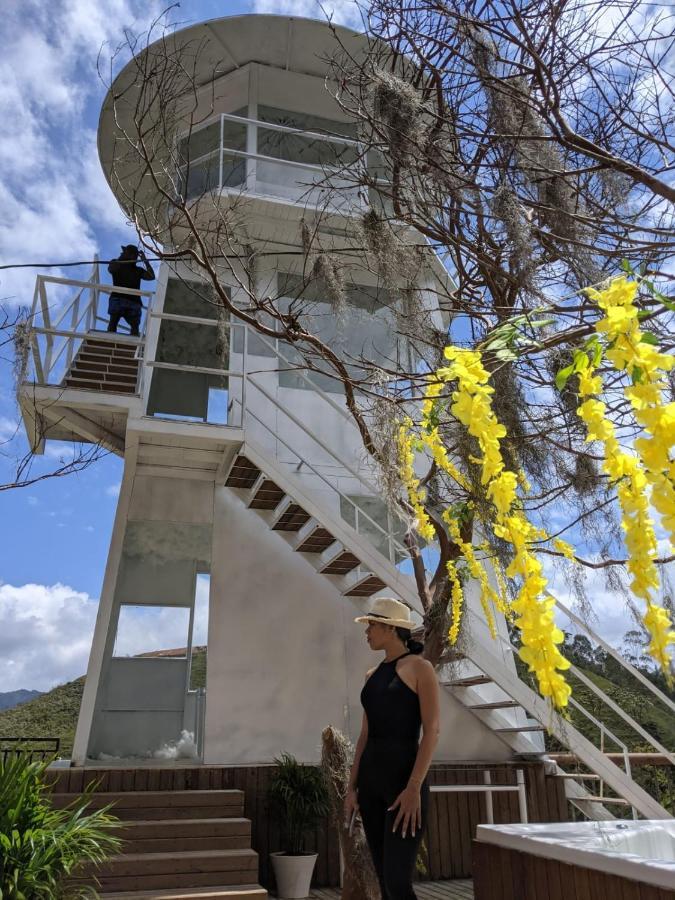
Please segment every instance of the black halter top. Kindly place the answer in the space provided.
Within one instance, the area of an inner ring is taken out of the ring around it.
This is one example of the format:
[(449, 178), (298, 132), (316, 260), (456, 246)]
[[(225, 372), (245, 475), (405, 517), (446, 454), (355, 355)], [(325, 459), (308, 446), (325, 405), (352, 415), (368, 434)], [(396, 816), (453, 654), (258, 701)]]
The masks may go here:
[(393, 660), (381, 662), (367, 680), (361, 692), (361, 701), (367, 717), (369, 741), (391, 740), (418, 743), (421, 729), (421, 715), (418, 695), (397, 675), (396, 666), (399, 660), (411, 654), (405, 653)]

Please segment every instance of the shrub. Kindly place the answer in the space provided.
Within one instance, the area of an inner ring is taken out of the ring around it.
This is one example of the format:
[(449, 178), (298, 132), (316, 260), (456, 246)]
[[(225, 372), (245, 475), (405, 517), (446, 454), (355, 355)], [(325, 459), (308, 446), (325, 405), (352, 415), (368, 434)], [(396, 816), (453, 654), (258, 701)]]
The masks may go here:
[(46, 776), (47, 762), (31, 762), (27, 755), (19, 754), (0, 761), (0, 900), (55, 900), (66, 897), (70, 900), (98, 896), (93, 887), (73, 880), (82, 864), (99, 864), (120, 849), (120, 841), (113, 833), (119, 821), (109, 814), (109, 807), (86, 813), (91, 793), (86, 793), (65, 809), (55, 809), (51, 804)]

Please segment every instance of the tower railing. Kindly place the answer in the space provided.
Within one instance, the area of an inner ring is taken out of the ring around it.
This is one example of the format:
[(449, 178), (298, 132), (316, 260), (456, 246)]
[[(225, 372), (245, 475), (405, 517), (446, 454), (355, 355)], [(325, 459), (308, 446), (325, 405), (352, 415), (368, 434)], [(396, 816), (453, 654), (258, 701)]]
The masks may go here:
[[(113, 292), (146, 299), (145, 308), (149, 307), (153, 292), (119, 287), (101, 283), (99, 263), (95, 260), (89, 279), (84, 280), (42, 275), (37, 276), (29, 322), (30, 368), (27, 374), (36, 385), (61, 385), (71, 366), (82, 341), (95, 335), (97, 340), (118, 340), (120, 335), (109, 333), (100, 326), (108, 326), (107, 304), (109, 296)], [(142, 355), (147, 317), (143, 316), (140, 338), (129, 338), (138, 348), (138, 356)]]
[[(178, 137), (176, 147), (178, 178), (178, 192), (185, 200), (193, 200), (212, 191), (246, 193), (349, 213), (365, 213), (369, 203), (364, 191), (356, 184), (350, 170), (354, 165), (365, 166), (362, 147), (357, 140), (338, 134), (301, 129), (245, 116), (222, 113), (207, 120)], [(261, 151), (259, 137), (260, 131), (293, 137), (306, 143), (306, 150), (313, 149), (318, 161), (312, 162), (272, 155)], [(206, 148), (201, 147), (198, 155), (185, 154), (181, 148), (200, 135), (206, 135)], [(216, 133), (220, 137), (215, 144)]]

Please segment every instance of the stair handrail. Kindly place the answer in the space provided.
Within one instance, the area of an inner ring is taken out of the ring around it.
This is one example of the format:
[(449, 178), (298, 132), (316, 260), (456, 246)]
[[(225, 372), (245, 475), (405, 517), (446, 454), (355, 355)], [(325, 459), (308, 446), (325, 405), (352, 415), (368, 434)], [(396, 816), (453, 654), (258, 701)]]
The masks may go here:
[[(246, 413), (251, 416), (271, 434), (305, 466), (336, 494), (355, 509), (355, 530), (361, 538), (368, 540), (368, 536), (357, 529), (360, 516), (365, 517), (372, 526), (383, 535), (390, 550), (390, 557), (388, 562), (395, 564), (395, 556), (391, 549), (398, 549), (408, 557), (408, 552), (403, 545), (399, 544), (389, 530), (384, 528), (363, 510), (321, 473), (314, 465), (309, 462), (283, 438), (274, 431), (265, 421), (249, 408)], [(374, 551), (380, 553), (382, 552), (370, 541), (369, 541)]]
[[(584, 675), (576, 666), (571, 665), (570, 670), (577, 677), (605, 704), (617, 714), (659, 752), (666, 756), (675, 766), (675, 755), (665, 748), (614, 701), (598, 686)], [(605, 731), (623, 750), (627, 751), (627, 746), (613, 734), (606, 724), (595, 718), (576, 699), (572, 698), (573, 704), (599, 727), (601, 724)], [(497, 634), (495, 639), (507, 647), (513, 655), (518, 654), (518, 648), (509, 640)], [(477, 615), (474, 611), (469, 608), (469, 614)], [(467, 655), (471, 654), (469, 649)]]
[(675, 702), (665, 694), (627, 660), (613, 648), (588, 625), (559, 600), (550, 595), (556, 602), (556, 606), (567, 615), (572, 622), (581, 628), (599, 645), (615, 659), (618, 663), (635, 677), (645, 687), (659, 699), (675, 713)]

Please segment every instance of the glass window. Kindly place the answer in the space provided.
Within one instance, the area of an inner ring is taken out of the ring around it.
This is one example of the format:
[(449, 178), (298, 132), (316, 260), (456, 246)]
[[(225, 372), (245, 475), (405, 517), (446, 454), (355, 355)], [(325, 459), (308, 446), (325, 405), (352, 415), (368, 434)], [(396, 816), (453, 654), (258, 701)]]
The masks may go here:
[[(186, 607), (122, 604), (120, 609), (113, 653), (113, 657), (129, 657), (143, 655), (169, 655), (185, 658), (189, 632), (190, 610)], [(170, 655), (167, 651), (176, 651)]]
[[(329, 293), (322, 279), (313, 279), (306, 284), (298, 276), (279, 273), (278, 291), (281, 298), (278, 305), (282, 309), (294, 299), (303, 301), (296, 304), (296, 308), (301, 308), (300, 319), (310, 330), (324, 341), (337, 349), (345, 360), (357, 360), (362, 357), (371, 363), (390, 365), (396, 361), (399, 351), (399, 343), (393, 309), (397, 297), (385, 289), (351, 283), (346, 286), (346, 313), (339, 318), (335, 315), (332, 303), (327, 298)], [(280, 364), (279, 385), (285, 387), (309, 388), (309, 383), (296, 372), (284, 370), (283, 360)], [(331, 392), (341, 392), (342, 385), (333, 378), (312, 373), (307, 375), (311, 382)], [(281, 350), (288, 360), (301, 365), (300, 358), (296, 353), (293, 357), (282, 345)], [(358, 365), (353, 365), (355, 375), (359, 372)]]
[(194, 161), (211, 152), (218, 149), (220, 138), (220, 120), (216, 119), (207, 125), (195, 129), (189, 134), (179, 139), (178, 144), (178, 150), (180, 162)]
[[(295, 134), (266, 128), (258, 126), (258, 153), (277, 159), (304, 163), (308, 165), (325, 166), (344, 166), (353, 165), (358, 157), (358, 149), (352, 146), (327, 141), (300, 134)], [(355, 133), (355, 126), (319, 117), (277, 109), (271, 107), (259, 106), (258, 111), (258, 120), (285, 126), (289, 128), (311, 131), (321, 134), (338, 134), (349, 138)]]

